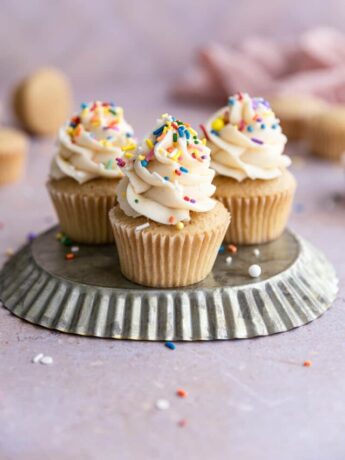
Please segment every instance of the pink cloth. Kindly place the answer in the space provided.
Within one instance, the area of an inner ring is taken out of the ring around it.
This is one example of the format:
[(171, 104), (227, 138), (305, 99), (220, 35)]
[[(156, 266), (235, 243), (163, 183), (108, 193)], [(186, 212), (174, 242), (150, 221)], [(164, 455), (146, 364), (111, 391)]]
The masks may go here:
[(250, 37), (244, 40), (239, 47), (228, 48), (216, 44), (212, 44), (200, 50), (197, 65), (180, 78), (179, 83), (174, 89), (174, 96), (181, 98), (190, 98), (200, 101), (214, 102), (221, 103), (230, 95), (240, 91), (245, 91), (253, 95), (269, 96), (275, 94), (309, 94), (321, 97), (329, 102), (340, 103), (345, 103), (345, 35), (335, 30), (327, 28), (318, 28), (309, 31), (300, 36), (293, 44), (282, 44), (258, 37)]

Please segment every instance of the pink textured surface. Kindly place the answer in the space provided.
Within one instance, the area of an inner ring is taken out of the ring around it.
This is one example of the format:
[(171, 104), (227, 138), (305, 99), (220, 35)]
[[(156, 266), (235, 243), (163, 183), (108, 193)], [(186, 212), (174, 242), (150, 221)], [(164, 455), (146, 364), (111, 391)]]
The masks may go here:
[[(137, 343), (74, 337), (34, 327), (0, 309), (0, 460), (92, 460), (181, 459), (308, 460), (341, 460), (344, 454), (345, 398), (344, 324), (345, 320), (345, 204), (334, 204), (332, 196), (345, 190), (343, 170), (336, 166), (310, 159), (303, 167), (293, 169), (300, 183), (296, 201), (305, 207), (292, 215), (291, 227), (324, 251), (336, 267), (340, 281), (340, 292), (332, 309), (310, 325), (285, 334), (246, 341), (178, 344), (172, 352), (159, 343)], [(77, 101), (94, 98), (114, 99), (126, 109), (127, 117), (140, 136), (150, 129), (156, 116), (167, 110), (196, 124), (204, 120), (210, 110), (175, 106), (165, 97), (166, 89), (189, 61), (193, 50), (210, 39), (231, 42), (246, 33), (269, 33), (276, 38), (292, 34), (323, 21), (340, 26), (344, 25), (345, 11), (341, 1), (303, 2), (272, 1), (261, 10), (255, 0), (211, 2), (200, 0), (188, 9), (186, 2), (137, 2), (125, 0), (88, 2), (63, 0), (59, 2), (2, 0), (0, 21), (0, 97), (6, 98), (15, 80), (38, 65), (49, 63), (62, 66), (73, 80)], [(0, 265), (5, 261), (4, 251), (9, 247), (16, 248), (25, 241), (28, 232), (40, 232), (51, 226), (55, 219), (44, 185), (54, 145), (52, 140), (37, 140), (31, 143), (26, 177), (23, 183), (0, 189), (0, 253)], [(30, 360), (39, 352), (54, 357), (53, 366), (33, 365)], [(170, 400), (171, 408), (159, 412), (154, 406), (159, 398)], [(182, 386), (188, 393), (187, 399), (176, 398), (174, 391)], [(311, 368), (302, 367), (303, 360), (313, 361)], [(180, 419), (188, 420), (184, 428), (177, 426)]]
[[(175, 351), (170, 351), (160, 343), (136, 343), (75, 337), (49, 331), (27, 324), (11, 315), (4, 309), (0, 309), (0, 458), (4, 460), (71, 459), (160, 459), (167, 458), (212, 459), (232, 458), (259, 459), (339, 459), (344, 450), (345, 399), (343, 390), (345, 371), (343, 356), (344, 336), (345, 276), (344, 253), (345, 204), (334, 205), (332, 196), (345, 190), (343, 172), (339, 167), (307, 158), (305, 164), (293, 169), (300, 183), (296, 203), (303, 203), (303, 210), (292, 215), (291, 227), (324, 251), (336, 267), (341, 281), (341, 290), (333, 308), (320, 319), (307, 326), (288, 333), (254, 340), (213, 343), (178, 343)], [(16, 248), (24, 241), (29, 231), (40, 232), (56, 221), (44, 187), (49, 160), (54, 150), (53, 140), (33, 141), (29, 155), (27, 176), (24, 183), (0, 189), (0, 219), (5, 225), (0, 232), (0, 254), (10, 247)], [(154, 105), (150, 105), (150, 90), (145, 97), (138, 91), (130, 94), (122, 93), (128, 119), (136, 126), (139, 136), (149, 129), (155, 116), (167, 108), (181, 117), (186, 117), (195, 124), (203, 120), (207, 112), (173, 106), (162, 97), (157, 98)], [(51, 366), (33, 365), (30, 360), (39, 352), (52, 356), (55, 363)], [(168, 399), (172, 405), (166, 412), (155, 409), (155, 401), (160, 398)], [(180, 386), (190, 393), (187, 399), (176, 398), (175, 392)], [(301, 365), (307, 358), (314, 362), (310, 369)], [(178, 426), (179, 419), (187, 419), (187, 427)], [(289, 150), (296, 155), (296, 149), (293, 145)]]

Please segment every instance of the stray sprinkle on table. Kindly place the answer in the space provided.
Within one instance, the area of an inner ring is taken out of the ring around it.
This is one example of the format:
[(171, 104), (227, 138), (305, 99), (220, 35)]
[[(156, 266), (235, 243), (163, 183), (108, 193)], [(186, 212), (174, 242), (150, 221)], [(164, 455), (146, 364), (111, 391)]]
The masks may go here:
[(229, 256), (227, 257), (226, 258), (226, 262), (229, 266), (232, 262), (232, 258), (233, 257)]
[(186, 419), (182, 419), (178, 421), (178, 426), (183, 427), (185, 427), (187, 425), (187, 421)]
[(73, 246), (70, 248), (72, 253), (76, 253), (79, 252), (79, 248), (80, 250), (79, 246)]
[(144, 230), (144, 229), (149, 227), (150, 225), (150, 223), (148, 222), (146, 223), (145, 223), (136, 227), (135, 230), (135, 232), (138, 232)]
[(307, 360), (303, 362), (303, 366), (306, 367), (311, 367), (312, 365), (312, 361), (308, 360)]
[(39, 363), (45, 365), (49, 365), (53, 364), (53, 358), (50, 356), (46, 356), (42, 353), (38, 353), (32, 360), (32, 361), (34, 364), (38, 364)]
[(186, 398), (188, 394), (187, 393), (184, 389), (179, 389), (176, 391), (176, 395), (181, 398)]
[(43, 353), (40, 353), (36, 355), (32, 360), (32, 362), (36, 364), (39, 363), (44, 356)]
[(172, 342), (170, 341), (166, 341), (164, 345), (171, 350), (175, 350), (176, 349), (176, 345)]
[(65, 255), (65, 259), (70, 261), (71, 260), (75, 259), (75, 254), (71, 252), (66, 254)]
[(260, 255), (260, 250), (257, 248), (256, 247), (253, 251), (254, 256), (259, 257)]
[(170, 404), (168, 400), (162, 399), (160, 399), (156, 401), (155, 406), (158, 410), (166, 410), (170, 408)]
[(53, 358), (50, 356), (43, 356), (45, 357), (41, 358), (40, 363), (44, 365), (49, 365), (53, 364)]
[(256, 278), (260, 276), (262, 271), (261, 266), (256, 264), (254, 264), (249, 267), (248, 272), (249, 276), (253, 278)]

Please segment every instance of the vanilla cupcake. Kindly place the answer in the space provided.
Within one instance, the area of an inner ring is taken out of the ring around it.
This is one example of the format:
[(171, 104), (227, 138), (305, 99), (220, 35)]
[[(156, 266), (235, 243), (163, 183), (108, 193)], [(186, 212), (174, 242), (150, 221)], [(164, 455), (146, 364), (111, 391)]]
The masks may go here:
[(183, 286), (199, 282), (210, 273), (230, 220), (229, 214), (224, 207), (211, 198), (216, 188), (211, 184), (215, 173), (210, 167), (210, 150), (189, 125), (165, 114), (157, 121), (157, 127), (141, 144), (131, 159), (121, 162), (125, 176), (121, 181), (117, 189), (119, 205), (110, 211), (110, 218), (119, 255), (121, 270), (124, 276), (130, 280), (140, 284), (156, 287), (172, 287)]
[(283, 131), (289, 140), (299, 140), (305, 138), (306, 126), (311, 118), (322, 113), (327, 109), (328, 105), (326, 102), (321, 99), (311, 95), (300, 95), (278, 95), (270, 98), (272, 109), (280, 120)]
[(229, 243), (244, 244), (252, 244), (263, 243), (273, 240), (281, 235), (287, 223), (296, 186), (295, 178), (286, 170), (292, 161), (283, 153), (287, 140), (281, 129), (279, 122), (272, 111), (268, 102), (261, 98), (251, 98), (247, 93), (240, 93), (229, 98), (227, 106), (220, 109), (207, 122), (205, 130), (211, 150), (211, 165), (217, 174), (213, 183), (216, 187), (215, 198), (221, 202), (231, 212), (232, 222), (226, 234), (225, 241)]
[(307, 137), (309, 143), (309, 147), (312, 153), (322, 158), (335, 161), (340, 161), (345, 151), (345, 106), (334, 106), (311, 119), (308, 124)]
[(133, 138), (133, 128), (124, 120), (123, 109), (111, 103), (102, 103), (97, 101), (92, 103), (83, 103), (79, 114), (75, 116), (60, 129), (58, 137), (58, 150), (51, 164), (50, 178), (47, 184), (48, 189), (59, 219), (61, 230), (72, 240), (81, 243), (97, 244), (113, 242), (113, 237), (108, 218), (108, 212), (116, 203), (116, 188), (122, 175), (119, 163), (124, 155), (137, 148)]
[(0, 186), (10, 184), (18, 180), (23, 176), (26, 156), (27, 155), (28, 143), (27, 137), (21, 131), (11, 128), (0, 128)]

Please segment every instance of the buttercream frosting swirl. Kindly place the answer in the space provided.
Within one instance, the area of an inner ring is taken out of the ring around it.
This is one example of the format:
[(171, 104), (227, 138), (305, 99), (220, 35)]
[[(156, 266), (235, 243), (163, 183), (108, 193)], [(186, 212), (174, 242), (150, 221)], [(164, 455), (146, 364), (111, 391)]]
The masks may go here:
[(122, 164), (125, 176), (118, 185), (117, 194), (119, 205), (126, 215), (134, 217), (144, 216), (156, 222), (169, 225), (180, 225), (184, 222), (190, 220), (190, 211), (201, 212), (206, 212), (214, 208), (215, 202), (211, 197), (215, 190), (215, 186), (211, 184), (215, 173), (210, 167), (210, 149), (205, 145), (206, 140), (200, 140), (197, 134), (189, 124), (182, 122), (167, 114), (163, 114), (157, 121), (157, 127), (141, 144), (131, 159), (126, 162), (120, 159), (118, 164)]
[(81, 112), (60, 128), (58, 139), (58, 150), (51, 164), (50, 176), (55, 179), (66, 177), (72, 177), (81, 184), (95, 178), (114, 178), (123, 177), (120, 169), (114, 158), (118, 158), (137, 147), (133, 138), (133, 129), (124, 118), (122, 108), (112, 103), (95, 102), (81, 104)]
[(228, 99), (228, 105), (215, 113), (208, 121), (205, 129), (211, 149), (211, 165), (218, 174), (242, 181), (247, 178), (268, 180), (278, 177), (282, 174), (282, 170), (291, 164), (291, 160), (283, 153), (287, 139), (282, 132), (280, 124), (267, 101), (258, 97), (251, 98), (247, 93), (239, 93)]

